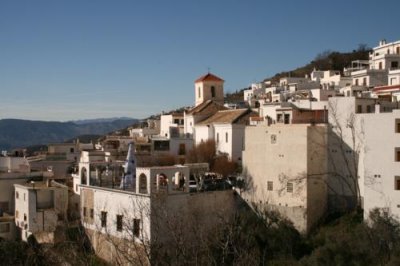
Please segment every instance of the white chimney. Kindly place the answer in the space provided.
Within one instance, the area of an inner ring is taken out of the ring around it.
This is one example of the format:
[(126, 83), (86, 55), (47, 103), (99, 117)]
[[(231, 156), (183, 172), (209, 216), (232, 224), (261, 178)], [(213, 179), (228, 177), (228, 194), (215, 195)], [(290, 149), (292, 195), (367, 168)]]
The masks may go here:
[(380, 103), (379, 102), (375, 104), (375, 113), (380, 113)]

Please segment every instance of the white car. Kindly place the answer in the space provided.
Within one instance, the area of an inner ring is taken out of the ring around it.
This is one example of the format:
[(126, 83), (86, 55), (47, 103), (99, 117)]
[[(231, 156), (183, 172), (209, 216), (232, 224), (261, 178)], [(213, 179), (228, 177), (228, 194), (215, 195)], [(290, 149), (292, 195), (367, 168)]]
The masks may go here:
[(189, 180), (189, 192), (197, 192), (198, 188), (197, 186), (197, 182), (194, 180)]

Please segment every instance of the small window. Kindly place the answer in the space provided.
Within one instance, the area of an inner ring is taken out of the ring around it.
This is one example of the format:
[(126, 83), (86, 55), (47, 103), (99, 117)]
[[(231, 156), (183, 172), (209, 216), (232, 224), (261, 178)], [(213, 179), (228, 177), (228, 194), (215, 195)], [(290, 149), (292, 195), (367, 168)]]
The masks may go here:
[(395, 131), (396, 133), (400, 133), (400, 119), (396, 119), (395, 122)]
[(140, 219), (134, 219), (133, 222), (133, 232), (134, 236), (139, 237), (140, 231)]
[(27, 216), (28, 215), (24, 214), (24, 221), (27, 221)]
[(362, 113), (362, 105), (357, 105), (357, 113)]
[(382, 70), (383, 67), (382, 62), (379, 62), (379, 66), (378, 69), (381, 70)]
[(15, 218), (17, 218), (18, 220), (19, 216), (19, 211), (17, 209), (15, 212)]
[(282, 114), (277, 114), (277, 122), (282, 122)]
[(287, 192), (289, 193), (293, 193), (293, 183), (292, 182), (288, 182), (287, 185)]
[(117, 231), (122, 231), (123, 223), (123, 215), (116, 215), (116, 223)]
[(86, 217), (87, 215), (87, 211), (86, 207), (83, 207), (83, 216)]
[(25, 202), (26, 200), (26, 193), (24, 193), (24, 198), (23, 196)]
[(284, 124), (289, 124), (290, 120), (290, 115), (289, 114), (285, 114), (284, 117)]
[(179, 146), (178, 155), (185, 155), (186, 153), (186, 148), (185, 143), (180, 143)]
[(355, 85), (358, 86), (359, 84), (359, 83), (358, 79), (355, 79)]
[(395, 176), (395, 190), (400, 190), (400, 176)]
[(227, 144), (228, 142), (228, 135), (227, 131), (225, 135), (226, 141)]
[(277, 140), (277, 136), (274, 134), (272, 134), (271, 137), (271, 144), (275, 144)]
[(16, 199), (20, 198), (19, 197), (19, 192), (17, 190), (16, 195)]
[(363, 86), (366, 86), (367, 85), (367, 81), (365, 76), (363, 79)]
[(371, 113), (371, 106), (369, 104), (367, 107), (367, 113)]
[(202, 88), (198, 87), (198, 98), (201, 98), (201, 89)]
[(217, 133), (216, 138), (216, 142), (219, 143), (219, 133)]
[(212, 98), (216, 97), (215, 94), (216, 96), (215, 87), (213, 86), (211, 86), (211, 96)]
[(272, 191), (273, 189), (273, 181), (268, 181), (267, 184), (267, 189), (268, 191)]
[(94, 216), (94, 210), (92, 209), (90, 209), (90, 218), (92, 218), (93, 220)]
[(78, 191), (78, 185), (77, 183), (75, 189), (77, 193)]
[(107, 225), (107, 212), (103, 211), (101, 213), (101, 225), (102, 227), (106, 227)]
[(74, 153), (74, 148), (70, 148), (70, 153)]
[(400, 148), (395, 148), (395, 160), (396, 162), (400, 162)]

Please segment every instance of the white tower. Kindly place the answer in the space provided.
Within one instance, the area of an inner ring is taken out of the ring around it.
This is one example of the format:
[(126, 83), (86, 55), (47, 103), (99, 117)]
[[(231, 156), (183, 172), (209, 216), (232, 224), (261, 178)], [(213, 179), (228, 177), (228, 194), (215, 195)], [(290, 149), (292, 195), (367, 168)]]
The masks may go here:
[(212, 100), (223, 105), (224, 101), (224, 93), (223, 88), (224, 80), (210, 73), (205, 74), (207, 75), (202, 76), (195, 81), (195, 104), (196, 106), (208, 100)]

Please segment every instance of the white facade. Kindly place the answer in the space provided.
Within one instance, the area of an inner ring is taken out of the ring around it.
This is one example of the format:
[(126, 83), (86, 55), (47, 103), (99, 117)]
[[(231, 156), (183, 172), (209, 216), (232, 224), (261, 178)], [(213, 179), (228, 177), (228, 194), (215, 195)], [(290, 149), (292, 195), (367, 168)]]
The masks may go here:
[[(54, 242), (54, 236), (52, 235), (56, 230), (56, 226), (63, 224), (66, 217), (68, 205), (68, 187), (49, 181), (50, 186), (45, 183), (40, 182), (21, 185), (15, 185), (15, 224), (21, 229), (22, 235), (21, 234), (22, 239), (26, 241), (29, 236), (33, 234), (39, 242)], [(49, 235), (44, 236), (47, 232)]]
[(242, 198), (259, 206), (278, 211), (293, 222), (294, 226), (300, 231), (307, 232), (326, 211), (327, 192), (326, 181), (327, 158), (326, 154), (327, 138), (327, 127), (324, 125), (312, 126), (308, 124), (301, 124), (291, 125), (275, 124), (270, 126), (263, 124), (253, 127), (246, 127), (245, 136), (245, 145), (243, 153), (243, 173), (246, 179), (246, 189), (242, 194)]
[(400, 163), (400, 110), (393, 110), (393, 112), (387, 113), (360, 114), (359, 118), (362, 122), (364, 129), (364, 137), (363, 141), (365, 150), (362, 165), (363, 165), (362, 174), (364, 178), (364, 217), (368, 217), (370, 211), (375, 208), (382, 208), (394, 215), (400, 220), (400, 173), (399, 169)]
[(178, 137), (184, 133), (184, 118), (183, 114), (170, 114), (166, 115), (162, 115), (160, 121), (161, 121), (160, 136), (161, 136), (169, 138), (174, 137)]

